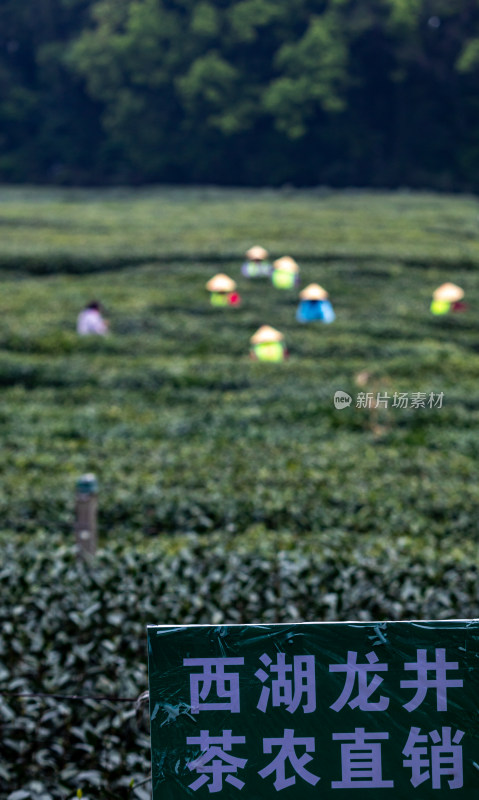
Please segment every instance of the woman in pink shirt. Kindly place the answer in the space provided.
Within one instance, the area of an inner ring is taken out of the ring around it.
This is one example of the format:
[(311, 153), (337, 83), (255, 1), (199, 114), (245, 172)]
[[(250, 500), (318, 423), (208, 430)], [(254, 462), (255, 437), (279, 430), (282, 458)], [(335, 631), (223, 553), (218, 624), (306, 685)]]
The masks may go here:
[(103, 319), (101, 312), (101, 305), (97, 302), (91, 302), (79, 313), (77, 320), (77, 333), (81, 335), (87, 335), (91, 334), (102, 335), (106, 334), (108, 330), (108, 322)]

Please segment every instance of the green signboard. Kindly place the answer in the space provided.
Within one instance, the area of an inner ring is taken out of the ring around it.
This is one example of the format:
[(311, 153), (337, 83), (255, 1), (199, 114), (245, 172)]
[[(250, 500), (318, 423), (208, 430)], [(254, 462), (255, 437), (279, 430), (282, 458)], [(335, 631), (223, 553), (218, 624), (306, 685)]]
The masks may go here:
[(367, 797), (392, 800), (441, 798), (445, 797), (479, 800), (479, 621), (336, 623), (162, 627), (148, 626), (148, 636), (153, 800), (180, 800), (185, 797), (202, 799), (215, 795), (222, 799), (309, 798), (342, 800)]

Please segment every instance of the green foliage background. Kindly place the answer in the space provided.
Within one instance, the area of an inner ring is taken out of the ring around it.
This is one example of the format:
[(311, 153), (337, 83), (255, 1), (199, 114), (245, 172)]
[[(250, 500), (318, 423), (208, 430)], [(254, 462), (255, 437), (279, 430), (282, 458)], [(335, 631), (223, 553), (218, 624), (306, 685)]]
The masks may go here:
[[(63, 798), (148, 798), (148, 717), (131, 702), (91, 698), (134, 698), (147, 688), (145, 624), (161, 623), (474, 617), (478, 616), (477, 527), (479, 493), (477, 445), (479, 341), (476, 310), (479, 302), (478, 202), (475, 198), (406, 193), (233, 191), (214, 189), (93, 192), (4, 188), (0, 191), (1, 267), (0, 365), (3, 474), (0, 502), (4, 556), (1, 568), (0, 645), (0, 793), (11, 800)], [(273, 257), (290, 254), (300, 263), (302, 286), (314, 280), (327, 288), (338, 316), (333, 325), (301, 325), (295, 322), (297, 292), (276, 291), (268, 281), (247, 281), (239, 275), (245, 249), (255, 243), (266, 245)], [(72, 540), (75, 480), (85, 470), (99, 476), (101, 552), (92, 566), (77, 563)], [(355, 397), (359, 391), (444, 393), (443, 408), (333, 409), (333, 394), (339, 388)], [(249, 359), (249, 337), (264, 322), (283, 331), (291, 356), (285, 364), (258, 364)], [(79, 339), (75, 332), (76, 313), (93, 296), (105, 303), (112, 333), (104, 339)], [(469, 311), (441, 318), (428, 312), (432, 290), (447, 279), (464, 287)], [(243, 301), (240, 308), (211, 308), (204, 283), (218, 270), (235, 277)], [(83, 702), (60, 698), (64, 694), (91, 697)], [(14, 694), (46, 694), (60, 697), (18, 697)]]
[(479, 66), (479, 7), (470, 0), (284, 0), (63, 0), (3, 0), (0, 12), (0, 180), (74, 185), (137, 184), (152, 182), (257, 186), (290, 184), (305, 186), (429, 187), (447, 191), (479, 189), (479, 172), (477, 83)]

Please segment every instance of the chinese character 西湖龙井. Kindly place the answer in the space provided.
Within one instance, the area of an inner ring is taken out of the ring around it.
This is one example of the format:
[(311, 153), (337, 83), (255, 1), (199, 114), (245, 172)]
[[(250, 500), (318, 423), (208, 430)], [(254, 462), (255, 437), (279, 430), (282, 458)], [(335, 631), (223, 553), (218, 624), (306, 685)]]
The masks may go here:
[[(244, 665), (244, 657), (220, 658), (183, 658), (183, 666), (201, 667), (203, 671), (190, 673), (190, 691), (191, 713), (196, 714), (203, 710), (228, 710), (235, 714), (240, 712), (239, 674), (235, 672), (225, 672), (225, 667), (238, 666)], [(217, 699), (206, 703), (206, 701), (213, 688), (216, 692)]]
[[(329, 664), (329, 672), (346, 672), (346, 678), (343, 690), (340, 696), (330, 707), (335, 711), (342, 709), (347, 702), (352, 709), (357, 707), (361, 710), (376, 711), (382, 711), (388, 708), (389, 698), (382, 695), (375, 702), (369, 699), (373, 693), (384, 680), (375, 673), (369, 683), (367, 681), (368, 672), (376, 673), (380, 671), (388, 671), (388, 664), (378, 663), (379, 659), (373, 651), (366, 655), (367, 663), (357, 664), (357, 651), (348, 651), (346, 664)], [(358, 689), (357, 694), (354, 698), (350, 699), (354, 689), (356, 675), (358, 683)]]
[[(277, 652), (276, 664), (265, 652), (259, 659), (270, 672), (276, 676), (271, 681), (271, 687), (263, 686), (257, 708), (265, 713), (271, 694), (271, 703), (272, 707), (286, 706), (288, 711), (292, 713), (298, 708), (304, 695), (305, 701), (302, 706), (304, 713), (312, 713), (316, 708), (315, 671), (315, 660), (313, 655), (299, 656), (293, 656), (293, 664), (286, 664), (286, 654)], [(255, 675), (262, 683), (266, 682), (270, 676), (264, 669), (259, 668)]]
[[(462, 688), (463, 679), (447, 679), (447, 670), (458, 670), (458, 661), (447, 662), (445, 648), (435, 648), (435, 661), (427, 662), (427, 649), (417, 649), (417, 662), (406, 662), (403, 669), (417, 672), (417, 678), (409, 680), (400, 680), (400, 688), (416, 688), (416, 693), (412, 699), (402, 706), (410, 712), (418, 708), (424, 700), (429, 689), (436, 689), (436, 711), (447, 711), (447, 688)], [(435, 677), (427, 677), (430, 672), (434, 673)]]

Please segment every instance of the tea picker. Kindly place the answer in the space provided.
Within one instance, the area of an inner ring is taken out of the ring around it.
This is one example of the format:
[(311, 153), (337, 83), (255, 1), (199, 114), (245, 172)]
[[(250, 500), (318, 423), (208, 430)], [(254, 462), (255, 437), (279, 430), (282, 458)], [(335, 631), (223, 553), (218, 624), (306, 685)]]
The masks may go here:
[(102, 317), (102, 307), (100, 303), (96, 301), (92, 301), (80, 312), (77, 318), (77, 333), (80, 335), (104, 335), (108, 332), (109, 322)]
[(275, 288), (282, 289), (291, 289), (297, 287), (299, 283), (299, 269), (298, 265), (294, 259), (288, 256), (285, 256), (278, 259), (273, 262), (273, 270), (271, 276), (272, 283)]
[(262, 325), (250, 339), (251, 345), (250, 355), (255, 360), (261, 361), (278, 362), (284, 361), (289, 356), (284, 341), (284, 337), (282, 333), (272, 327), (267, 325)]
[(433, 293), (433, 299), (430, 308), (431, 312), (435, 315), (440, 315), (452, 312), (464, 311), (467, 307), (465, 303), (461, 302), (464, 296), (464, 290), (460, 287), (452, 283), (448, 282), (438, 287)]
[(314, 321), (320, 321), (327, 324), (333, 322), (336, 317), (327, 291), (317, 283), (311, 283), (300, 292), (300, 302), (297, 309), (296, 316), (297, 321), (301, 323), (306, 323)]
[(241, 268), (242, 275), (247, 278), (269, 278), (273, 269), (268, 260), (268, 251), (264, 248), (260, 246), (254, 246), (246, 251), (246, 259)]
[(210, 301), (212, 305), (217, 307), (238, 306), (241, 302), (240, 296), (236, 291), (236, 282), (223, 273), (219, 273), (209, 280), (206, 284), (206, 288), (210, 293)]

